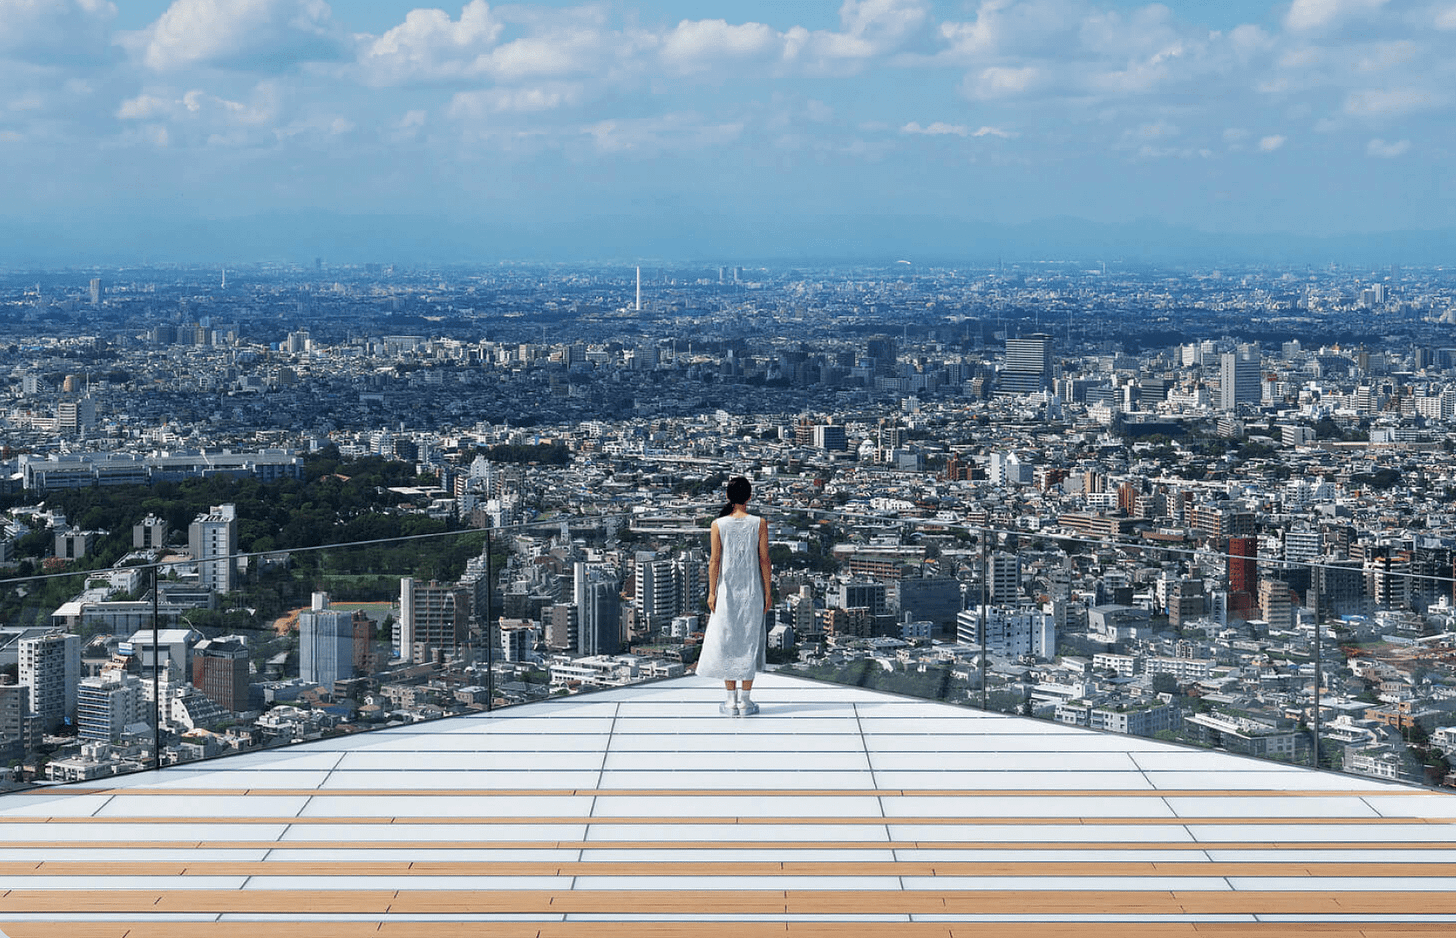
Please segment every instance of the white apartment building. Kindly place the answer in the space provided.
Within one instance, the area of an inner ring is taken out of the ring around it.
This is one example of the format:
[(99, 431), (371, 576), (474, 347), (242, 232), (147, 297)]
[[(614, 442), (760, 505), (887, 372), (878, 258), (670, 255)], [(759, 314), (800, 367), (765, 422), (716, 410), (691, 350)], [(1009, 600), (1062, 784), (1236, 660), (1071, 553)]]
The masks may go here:
[(29, 687), (31, 712), (44, 731), (52, 732), (77, 711), (77, 686), (80, 679), (80, 641), (78, 636), (65, 633), (51, 633), (19, 640), (19, 662), (18, 683)]

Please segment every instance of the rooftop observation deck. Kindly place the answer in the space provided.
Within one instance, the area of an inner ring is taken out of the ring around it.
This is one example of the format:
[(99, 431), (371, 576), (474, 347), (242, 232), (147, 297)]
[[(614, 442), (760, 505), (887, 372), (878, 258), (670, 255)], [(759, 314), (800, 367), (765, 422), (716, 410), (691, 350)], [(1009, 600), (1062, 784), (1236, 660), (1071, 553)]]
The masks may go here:
[(763, 713), (737, 720), (717, 714), (721, 684), (686, 678), (109, 779), (0, 797), (0, 930), (11, 937), (136, 938), (143, 936), (609, 936), (1066, 936), (1398, 936), (1448, 934), (1456, 921), (1456, 796), (1120, 736), (767, 674), (754, 688)]

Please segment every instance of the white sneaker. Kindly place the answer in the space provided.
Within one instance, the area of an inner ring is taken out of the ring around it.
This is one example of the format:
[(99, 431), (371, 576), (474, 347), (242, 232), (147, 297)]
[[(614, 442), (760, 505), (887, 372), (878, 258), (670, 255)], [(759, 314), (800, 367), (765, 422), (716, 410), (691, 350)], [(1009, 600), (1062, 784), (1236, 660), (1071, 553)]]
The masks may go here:
[(756, 714), (760, 711), (759, 705), (751, 700), (746, 701), (740, 700), (737, 704), (737, 713), (742, 716), (748, 716)]

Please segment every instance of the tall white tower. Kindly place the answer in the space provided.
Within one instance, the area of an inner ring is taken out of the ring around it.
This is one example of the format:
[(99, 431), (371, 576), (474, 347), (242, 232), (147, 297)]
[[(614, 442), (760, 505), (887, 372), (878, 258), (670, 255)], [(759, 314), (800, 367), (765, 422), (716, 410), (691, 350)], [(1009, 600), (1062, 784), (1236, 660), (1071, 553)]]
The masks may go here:
[(642, 308), (641, 287), (641, 270), (639, 265), (636, 269), (636, 301), (635, 310), (640, 312)]

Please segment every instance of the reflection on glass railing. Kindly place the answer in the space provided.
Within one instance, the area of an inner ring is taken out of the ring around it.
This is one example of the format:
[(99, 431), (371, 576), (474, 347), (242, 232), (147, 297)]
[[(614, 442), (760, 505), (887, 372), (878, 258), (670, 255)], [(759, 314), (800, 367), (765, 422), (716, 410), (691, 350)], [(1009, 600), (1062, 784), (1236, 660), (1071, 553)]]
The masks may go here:
[[(74, 572), (85, 560), (47, 561), (48, 574), (0, 581), (0, 780), (9, 789), (108, 776), (566, 696), (691, 672), (706, 621), (707, 525), (711, 512), (578, 516), (293, 550), (236, 554), (226, 505), (197, 519), (187, 548), (143, 545), (108, 569)], [(1452, 782), (1446, 754), (1456, 748), (1451, 555), (1421, 543), (1344, 543), (1337, 532), (1291, 532), (1278, 545), (1253, 536), (1121, 531), (1049, 534), (825, 511), (769, 511), (775, 580), (773, 607), (765, 621), (768, 666), (793, 674), (998, 712), (1375, 777), (1434, 785)]]

